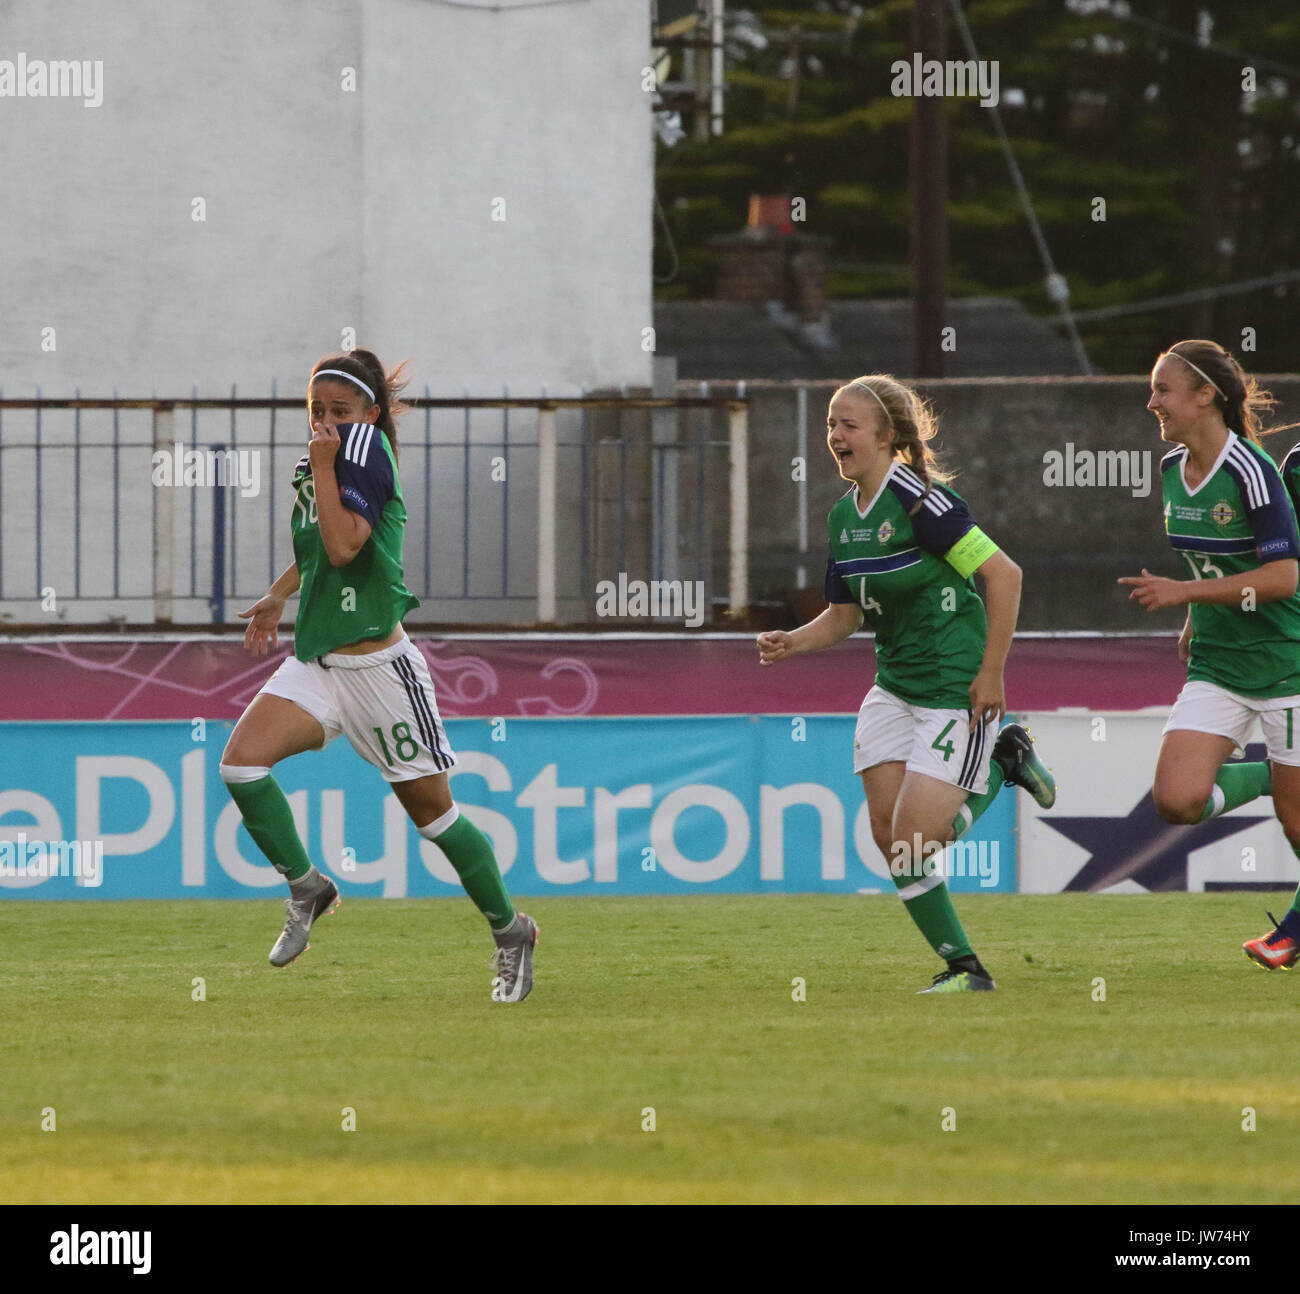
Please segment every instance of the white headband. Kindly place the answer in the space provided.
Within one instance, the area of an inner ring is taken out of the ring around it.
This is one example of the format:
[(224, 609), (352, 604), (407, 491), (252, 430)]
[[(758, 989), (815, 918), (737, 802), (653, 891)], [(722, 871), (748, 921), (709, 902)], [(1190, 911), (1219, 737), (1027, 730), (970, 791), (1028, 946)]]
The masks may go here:
[(332, 375), (342, 377), (354, 383), (367, 394), (374, 404), (376, 396), (369, 386), (351, 374), (341, 370), (329, 369), (327, 370), (320, 370), (313, 374), (312, 381), (322, 376)]
[(869, 385), (864, 384), (860, 386), (851, 383), (853, 390), (866, 389), (875, 399), (885, 413), (888, 424), (892, 430), (893, 422), (891, 414), (881, 398)]
[(1225, 393), (1219, 387), (1203, 370), (1184, 355), (1178, 352), (1170, 351), (1169, 353), (1181, 359), (1203, 378), (1205, 382), (1212, 386), (1219, 396), (1227, 400)]

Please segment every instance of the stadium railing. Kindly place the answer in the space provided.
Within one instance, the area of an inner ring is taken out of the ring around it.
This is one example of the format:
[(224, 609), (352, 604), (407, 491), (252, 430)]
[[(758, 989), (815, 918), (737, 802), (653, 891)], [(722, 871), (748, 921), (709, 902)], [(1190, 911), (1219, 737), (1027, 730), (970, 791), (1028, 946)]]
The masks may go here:
[[(406, 398), (409, 411), (399, 424), (400, 475), (407, 509), (406, 581), (434, 622), (564, 624), (591, 620), (601, 579), (698, 580), (736, 616), (749, 604), (748, 410), (744, 398), (626, 396), (437, 398)], [(308, 438), (301, 399), (237, 397), (225, 398), (0, 399), (0, 617), (8, 628), (114, 624), (169, 626), (237, 623), (227, 603), (251, 604), (291, 559), (288, 480)]]

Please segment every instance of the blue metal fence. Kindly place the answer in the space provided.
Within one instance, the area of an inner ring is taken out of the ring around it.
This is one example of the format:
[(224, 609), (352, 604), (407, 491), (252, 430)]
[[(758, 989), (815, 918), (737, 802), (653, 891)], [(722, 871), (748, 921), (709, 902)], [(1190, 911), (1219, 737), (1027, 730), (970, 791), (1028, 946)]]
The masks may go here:
[[(736, 599), (734, 538), (736, 426), (744, 424), (745, 402), (724, 397), (434, 398), (425, 393), (398, 423), (400, 477), (408, 512), (405, 580), (424, 604), (413, 623), (526, 623), (537, 619), (539, 530), (548, 502), (538, 496), (539, 454), (552, 453), (557, 622), (588, 619), (596, 581), (619, 574), (659, 580), (669, 571)], [(172, 400), (0, 398), (0, 615), (7, 627), (115, 623), (238, 624), (233, 612), (255, 601), (292, 558), (288, 515), (290, 475), (309, 438), (301, 400), (240, 398), (233, 388), (229, 398)], [(257, 456), (257, 489), (160, 487), (152, 482), (157, 453), (169, 453), (178, 472), (186, 453), (218, 465), (240, 454)], [(652, 441), (649, 422), (655, 410), (674, 412), (678, 434), (667, 444)], [(675, 476), (673, 525), (663, 515), (667, 476)], [(552, 430), (544, 445), (539, 429), (546, 417)], [(675, 537), (675, 553), (665, 553), (664, 535)]]

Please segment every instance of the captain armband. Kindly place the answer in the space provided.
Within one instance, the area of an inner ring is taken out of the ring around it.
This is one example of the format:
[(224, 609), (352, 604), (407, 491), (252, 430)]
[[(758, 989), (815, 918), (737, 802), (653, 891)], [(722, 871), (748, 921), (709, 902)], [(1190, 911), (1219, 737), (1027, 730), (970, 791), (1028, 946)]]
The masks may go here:
[(962, 578), (968, 578), (995, 553), (1000, 551), (997, 545), (977, 527), (972, 527), (962, 537), (943, 557)]

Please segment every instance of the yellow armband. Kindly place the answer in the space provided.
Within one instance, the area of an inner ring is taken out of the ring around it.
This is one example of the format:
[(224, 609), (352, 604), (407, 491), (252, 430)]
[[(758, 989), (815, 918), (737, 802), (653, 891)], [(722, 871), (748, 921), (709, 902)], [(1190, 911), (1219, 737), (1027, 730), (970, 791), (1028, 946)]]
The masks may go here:
[(998, 546), (977, 527), (972, 527), (943, 557), (952, 566), (961, 577), (967, 578), (995, 553), (999, 551)]

